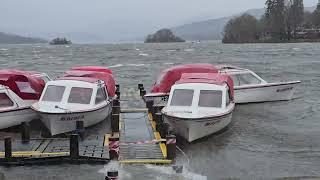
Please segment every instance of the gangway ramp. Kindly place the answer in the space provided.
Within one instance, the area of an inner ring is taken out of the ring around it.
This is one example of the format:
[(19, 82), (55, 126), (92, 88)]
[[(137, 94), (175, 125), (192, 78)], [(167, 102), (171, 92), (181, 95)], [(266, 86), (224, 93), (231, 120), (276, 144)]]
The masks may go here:
[(151, 164), (168, 164), (172, 161), (166, 159), (166, 151), (162, 144), (161, 139), (158, 134), (153, 128), (152, 123), (152, 119), (150, 119), (150, 115), (146, 109), (139, 110), (133, 108), (131, 113), (130, 109), (126, 109), (126, 111), (121, 113), (120, 118), (120, 125), (121, 123), (120, 132), (120, 152), (119, 157), (120, 163), (139, 164)]

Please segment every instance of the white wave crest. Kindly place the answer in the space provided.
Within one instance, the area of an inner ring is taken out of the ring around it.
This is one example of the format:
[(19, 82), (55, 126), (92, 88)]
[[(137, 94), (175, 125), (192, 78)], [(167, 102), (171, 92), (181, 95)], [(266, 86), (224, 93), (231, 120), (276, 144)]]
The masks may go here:
[(113, 68), (125, 66), (122, 64), (117, 64), (109, 66), (109, 68)]

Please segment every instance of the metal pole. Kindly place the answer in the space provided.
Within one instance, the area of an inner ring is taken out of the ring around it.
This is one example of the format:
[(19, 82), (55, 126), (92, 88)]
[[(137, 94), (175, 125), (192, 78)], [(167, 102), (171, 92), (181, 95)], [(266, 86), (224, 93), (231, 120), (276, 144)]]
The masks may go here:
[(140, 91), (143, 87), (144, 89), (144, 85), (142, 84), (138, 84), (138, 88)]
[(115, 93), (117, 95), (117, 99), (121, 100), (120, 99), (120, 95), (121, 95), (120, 91), (117, 90)]
[(70, 135), (70, 155), (71, 159), (78, 159), (79, 157), (79, 135), (77, 134), (74, 134)]
[(30, 127), (29, 123), (25, 122), (22, 122), (21, 125), (21, 138), (23, 143), (29, 143), (30, 139)]
[(5, 137), (4, 145), (5, 149), (5, 159), (8, 161), (10, 161), (12, 157), (12, 141), (11, 137)]
[(120, 106), (113, 106), (112, 109), (112, 114), (120, 114), (121, 110), (120, 111)]
[(154, 103), (153, 100), (150, 100), (146, 101), (146, 107), (147, 107), (149, 112), (151, 113), (153, 111), (153, 107)]
[(162, 113), (158, 113), (160, 112), (156, 113), (155, 114), (155, 120), (157, 124), (163, 123), (163, 120)]
[(166, 136), (166, 141), (167, 155), (167, 159), (172, 160), (174, 160), (176, 157), (176, 136), (174, 135), (170, 135)]
[(118, 84), (114, 85), (116, 86), (116, 91), (120, 91), (120, 85)]
[(119, 99), (115, 99), (111, 102), (113, 102), (113, 106), (120, 106), (120, 102)]
[(83, 139), (85, 134), (84, 121), (76, 121), (76, 131), (78, 135), (79, 133), (80, 138)]
[(119, 132), (119, 122), (120, 118), (119, 120), (119, 114), (112, 114), (111, 125), (112, 132)]

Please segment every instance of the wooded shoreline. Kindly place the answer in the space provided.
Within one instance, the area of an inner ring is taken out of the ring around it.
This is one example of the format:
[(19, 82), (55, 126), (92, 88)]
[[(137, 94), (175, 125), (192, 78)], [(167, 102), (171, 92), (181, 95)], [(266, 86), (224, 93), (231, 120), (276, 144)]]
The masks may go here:
[(314, 12), (304, 11), (304, 5), (303, 0), (266, 0), (265, 14), (260, 19), (248, 14), (244, 14), (238, 17), (232, 18), (226, 25), (224, 31), (223, 43), (288, 43), (311, 42), (320, 42), (320, 0)]

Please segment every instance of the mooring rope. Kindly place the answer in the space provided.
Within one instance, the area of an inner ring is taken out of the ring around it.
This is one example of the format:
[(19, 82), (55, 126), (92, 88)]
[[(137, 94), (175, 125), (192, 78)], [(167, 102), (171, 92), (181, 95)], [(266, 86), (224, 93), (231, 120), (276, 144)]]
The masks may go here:
[(182, 149), (181, 150), (177, 144), (176, 147), (183, 155), (183, 157), (184, 155), (187, 160), (187, 164), (189, 167), (190, 161), (190, 160), (188, 156), (186, 154)]

